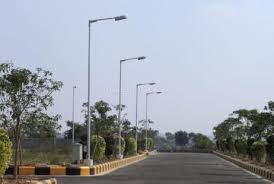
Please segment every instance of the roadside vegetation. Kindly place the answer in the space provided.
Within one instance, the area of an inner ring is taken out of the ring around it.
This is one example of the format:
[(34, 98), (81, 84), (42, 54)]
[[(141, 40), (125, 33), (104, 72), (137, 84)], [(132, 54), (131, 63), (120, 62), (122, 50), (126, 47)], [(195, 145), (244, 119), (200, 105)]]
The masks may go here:
[[(55, 80), (52, 72), (44, 70), (40, 68), (34, 71), (23, 68), (16, 67), (12, 64), (0, 64), (0, 138), (0, 177), (4, 172), (8, 165), (11, 164), (17, 168), (19, 164), (30, 164), (34, 165), (45, 164), (72, 164), (72, 121), (66, 121), (68, 129), (65, 133), (61, 133), (61, 123), (62, 117), (58, 114), (48, 113), (49, 108), (54, 105), (54, 95), (61, 90), (63, 84), (61, 81)], [(119, 106), (110, 104), (102, 100), (91, 105), (91, 131), (93, 136), (91, 138), (91, 155), (95, 163), (100, 163), (105, 161), (114, 159), (118, 151), (118, 133), (119, 127), (116, 114)], [(135, 155), (137, 147), (139, 154), (145, 150), (145, 131), (144, 120), (140, 121), (140, 128), (136, 129), (127, 118), (126, 110), (126, 106), (122, 104), (122, 126), (121, 149), (125, 157)], [(85, 146), (87, 142), (87, 124), (88, 120), (87, 107), (87, 103), (83, 103), (82, 110), (84, 121), (75, 123), (75, 140)], [(148, 133), (148, 150), (154, 149), (155, 141), (158, 131), (149, 128)], [(138, 133), (138, 141), (136, 144), (135, 135), (136, 130)], [(17, 169), (14, 169), (14, 176), (17, 177)], [(149, 119), (149, 123), (154, 122)], [(86, 154), (84, 151), (84, 159)]]
[(261, 112), (255, 109), (250, 110), (244, 109), (237, 110), (233, 112), (228, 118), (219, 124), (214, 128), (214, 134), (216, 142), (216, 148), (220, 151), (235, 157), (261, 165), (267, 165), (272, 167), (274, 163), (274, 118), (273, 114), (274, 108), (274, 102), (269, 102)]

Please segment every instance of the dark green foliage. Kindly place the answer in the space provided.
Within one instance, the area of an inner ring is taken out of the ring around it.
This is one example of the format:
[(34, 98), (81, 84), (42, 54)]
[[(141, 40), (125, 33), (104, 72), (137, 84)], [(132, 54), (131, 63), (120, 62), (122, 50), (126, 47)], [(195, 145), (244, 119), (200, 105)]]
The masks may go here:
[(225, 139), (221, 139), (223, 140), (219, 140), (219, 142), (220, 150), (224, 152), (227, 151), (227, 143)]
[(5, 173), (6, 169), (11, 158), (12, 152), (11, 147), (12, 145), (10, 140), (6, 132), (2, 129), (0, 129), (0, 177)]
[(106, 147), (105, 154), (109, 159), (112, 155), (113, 157), (114, 151), (114, 149), (115, 141), (113, 137), (114, 136), (107, 136), (109, 137), (105, 137)]
[(192, 133), (192, 139), (194, 146), (193, 144), (193, 148), (200, 149), (213, 149), (214, 145), (214, 144), (208, 137), (204, 135), (199, 133), (197, 134)]
[(251, 138), (247, 140), (247, 153), (251, 159), (252, 161), (253, 157), (251, 149), (252, 144), (255, 142), (255, 139)]
[(226, 140), (226, 149), (230, 152), (235, 152), (235, 149), (234, 142), (232, 137), (228, 137)]
[(235, 141), (235, 148), (238, 154), (245, 155), (247, 154), (247, 150), (248, 146), (246, 140), (242, 139), (239, 139)]
[(272, 135), (267, 138), (266, 150), (268, 158), (268, 160), (272, 165), (274, 162), (274, 135)]
[(104, 158), (105, 154), (106, 147), (106, 143), (103, 137), (95, 135), (93, 135), (91, 139), (91, 154), (93, 158), (93, 159), (98, 160), (102, 160)]
[(184, 146), (188, 143), (189, 139), (188, 137), (188, 133), (184, 131), (179, 131), (175, 133), (175, 140), (176, 146)]
[(251, 147), (251, 151), (253, 156), (256, 160), (256, 161), (261, 162), (261, 161), (264, 157), (266, 152), (265, 149), (265, 143), (261, 141), (257, 141), (253, 143)]

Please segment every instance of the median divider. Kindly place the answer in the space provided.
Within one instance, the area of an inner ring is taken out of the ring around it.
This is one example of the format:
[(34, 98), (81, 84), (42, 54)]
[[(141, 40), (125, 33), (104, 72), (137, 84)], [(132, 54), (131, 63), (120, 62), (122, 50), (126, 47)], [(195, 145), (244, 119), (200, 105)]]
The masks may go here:
[(117, 160), (102, 164), (96, 165), (93, 168), (94, 175), (101, 175), (112, 171), (117, 169), (134, 163), (142, 160), (146, 158), (147, 154), (142, 154), (137, 156), (126, 158), (121, 160)]
[(237, 165), (247, 170), (265, 178), (269, 180), (274, 181), (274, 172), (272, 170), (264, 168), (265, 167), (256, 166), (258, 165), (248, 163), (243, 161), (221, 153), (216, 151), (213, 151), (214, 154), (220, 157)]
[[(19, 166), (18, 169), (18, 175), (25, 176), (32, 176), (37, 175), (44, 176), (49, 175), (54, 176), (75, 175), (80, 176), (101, 175), (110, 172), (114, 170), (134, 163), (142, 160), (145, 159), (148, 154), (144, 153), (139, 155), (119, 160), (112, 161), (105, 163), (96, 165), (92, 167), (78, 166), (71, 166), (67, 167), (61, 166)], [(5, 174), (8, 175), (12, 175), (15, 167), (11, 166), (6, 170)]]

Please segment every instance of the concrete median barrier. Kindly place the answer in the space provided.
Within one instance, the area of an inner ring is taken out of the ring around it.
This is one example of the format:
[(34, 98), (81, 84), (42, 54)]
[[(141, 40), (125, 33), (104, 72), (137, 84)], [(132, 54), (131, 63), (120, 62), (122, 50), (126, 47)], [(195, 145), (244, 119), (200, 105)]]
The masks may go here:
[[(18, 169), (18, 174), (22, 176), (32, 176), (36, 175), (45, 176), (49, 175), (54, 176), (75, 175), (80, 176), (101, 175), (112, 171), (119, 168), (132, 164), (141, 160), (145, 159), (147, 155), (146, 153), (143, 154), (131, 157), (113, 161), (101, 164), (96, 165), (92, 167), (76, 166), (72, 167), (56, 166), (19, 166)], [(6, 171), (5, 175), (12, 175), (14, 170), (14, 166), (10, 166)]]

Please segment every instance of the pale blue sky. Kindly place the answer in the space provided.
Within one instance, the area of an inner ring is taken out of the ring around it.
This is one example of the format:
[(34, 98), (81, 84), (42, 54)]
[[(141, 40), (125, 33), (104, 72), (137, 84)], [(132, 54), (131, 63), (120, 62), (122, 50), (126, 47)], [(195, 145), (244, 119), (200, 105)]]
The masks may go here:
[[(81, 105), (87, 98), (87, 53), (88, 19), (102, 18), (120, 15), (127, 15), (129, 20), (118, 22), (109, 21), (95, 24), (92, 28), (92, 102), (102, 99), (114, 104), (118, 104), (118, 85), (119, 59), (144, 55), (149, 58), (144, 62), (138, 63), (128, 63), (124, 65), (123, 82), (123, 103), (127, 105), (128, 118), (134, 122), (135, 108), (135, 84), (141, 82), (157, 82), (156, 90), (162, 90), (164, 94), (150, 98), (149, 116), (157, 123), (153, 126), (162, 132), (169, 131), (184, 130), (212, 134), (212, 127), (228, 116), (233, 110), (241, 108), (261, 108), (274, 97), (274, 1), (269, 0), (132, 0), (7, 0), (0, 1), (0, 59), (13, 59), (16, 65), (33, 69), (37, 67), (42, 67), (54, 72), (56, 79), (64, 81), (64, 86), (61, 92), (56, 95), (55, 107), (51, 111), (63, 115), (63, 121), (71, 119), (71, 108), (72, 86), (77, 84), (76, 99), (76, 121), (82, 121)], [(139, 118), (144, 118), (145, 111), (144, 94), (148, 90), (141, 88)]]

